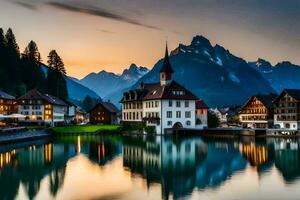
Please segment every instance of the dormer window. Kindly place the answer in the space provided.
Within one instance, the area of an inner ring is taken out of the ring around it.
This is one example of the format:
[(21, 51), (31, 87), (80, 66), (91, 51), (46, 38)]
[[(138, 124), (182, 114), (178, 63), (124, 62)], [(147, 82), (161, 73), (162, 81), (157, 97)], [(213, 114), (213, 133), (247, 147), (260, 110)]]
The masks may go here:
[(181, 96), (185, 95), (185, 91), (179, 90), (176, 90), (172, 91), (172, 94), (176, 96)]

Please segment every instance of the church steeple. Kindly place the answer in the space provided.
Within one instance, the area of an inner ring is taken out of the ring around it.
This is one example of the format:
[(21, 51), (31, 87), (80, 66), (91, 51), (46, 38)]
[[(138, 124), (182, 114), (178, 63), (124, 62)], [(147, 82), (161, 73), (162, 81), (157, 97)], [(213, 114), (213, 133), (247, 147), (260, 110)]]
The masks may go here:
[(174, 72), (170, 63), (168, 49), (167, 43), (166, 45), (165, 55), (162, 68), (160, 70), (160, 81), (161, 85), (165, 85), (169, 83), (172, 79), (172, 76)]

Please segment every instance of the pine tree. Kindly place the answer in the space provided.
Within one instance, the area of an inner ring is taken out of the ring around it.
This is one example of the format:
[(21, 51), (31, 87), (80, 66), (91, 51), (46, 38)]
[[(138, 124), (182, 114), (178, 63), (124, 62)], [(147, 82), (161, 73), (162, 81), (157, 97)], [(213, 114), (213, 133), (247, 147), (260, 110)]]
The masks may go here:
[(8, 80), (7, 81), (6, 68), (6, 58), (5, 54), (6, 48), (6, 41), (3, 30), (4, 29), (0, 28), (0, 89), (5, 89), (5, 84), (6, 84)]
[(66, 73), (62, 59), (60, 57), (55, 50), (51, 50), (49, 54), (48, 59), (48, 65), (49, 67), (47, 79), (47, 88), (48, 93), (58, 97), (65, 100), (68, 98), (67, 84), (64, 76), (65, 76)]
[(30, 89), (36, 88), (43, 92), (45, 91), (44, 85), (45, 79), (45, 75), (42, 70), (40, 65), (41, 59), (41, 58), (37, 45), (34, 41), (30, 41), (26, 48), (25, 49), (22, 55), (21, 61), (22, 65), (22, 73), (23, 81), (27, 87), (28, 91)]
[(5, 52), (6, 60), (6, 74), (9, 78), (9, 80), (5, 86), (7, 92), (14, 94), (16, 93), (16, 90), (21, 81), (20, 80), (20, 53), (18, 44), (17, 44), (15, 36), (11, 29), (9, 28), (5, 36), (6, 46), (6, 54)]
[(26, 47), (22, 56), (27, 58), (32, 62), (38, 64), (41, 62), (41, 56), (38, 49), (37, 45), (34, 41), (30, 41), (27, 47)]
[(61, 57), (57, 54), (56, 50), (51, 50), (53, 51), (50, 51), (48, 58), (48, 66), (53, 69), (63, 74), (66, 74), (66, 72), (63, 61), (62, 61)]

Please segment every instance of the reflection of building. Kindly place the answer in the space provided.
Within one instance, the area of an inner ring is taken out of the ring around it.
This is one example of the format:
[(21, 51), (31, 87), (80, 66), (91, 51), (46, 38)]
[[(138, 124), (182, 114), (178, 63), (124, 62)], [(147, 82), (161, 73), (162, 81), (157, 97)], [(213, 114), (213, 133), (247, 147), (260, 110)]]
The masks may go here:
[(246, 128), (272, 128), (273, 126), (273, 106), (272, 101), (276, 98), (276, 94), (271, 94), (267, 95), (258, 95), (250, 97), (243, 107), (241, 109), (239, 113), (240, 122), (241, 122), (243, 127)]
[(188, 90), (173, 79), (173, 75), (174, 71), (170, 63), (167, 47), (166, 49), (165, 56), (162, 67), (160, 70), (160, 82), (156, 83), (141, 83), (140, 87), (134, 90), (130, 90), (129, 92), (125, 92), (121, 101), (122, 105), (122, 122), (126, 124), (144, 124), (149, 127), (152, 127), (157, 134), (164, 134), (166, 128), (195, 128), (195, 124), (196, 120), (195, 115), (195, 103), (198, 98)]
[(300, 108), (299, 110), (300, 102), (300, 90), (290, 89), (285, 89), (287, 90), (283, 90), (281, 94), (274, 100), (274, 124), (275, 128), (279, 128), (290, 129), (295, 130), (300, 129)]
[(296, 180), (300, 175), (300, 150), (299, 141), (295, 140), (291, 140), (282, 139), (278, 140), (274, 140), (274, 162), (276, 167), (282, 174), (285, 180), (289, 182), (292, 181)]
[(6, 115), (15, 114), (13, 113), (18, 113), (18, 106), (16, 101), (14, 97), (2, 91), (0, 91), (0, 114)]
[(170, 138), (151, 138), (147, 139), (140, 137), (134, 138), (124, 138), (123, 151), (123, 156), (124, 166), (129, 169), (132, 173), (139, 173), (147, 182), (148, 186), (151, 186), (151, 183), (160, 183), (162, 188), (162, 193), (163, 199), (167, 199), (172, 194), (175, 199), (181, 198), (190, 193), (196, 188), (214, 187), (219, 185), (229, 177), (236, 171), (244, 169), (246, 165), (246, 161), (242, 157), (236, 148), (234, 143), (221, 142), (212, 144), (208, 141), (207, 145), (199, 138), (184, 139), (180, 138), (176, 139)]
[(249, 162), (252, 166), (259, 166), (267, 162), (269, 158), (268, 157), (268, 150), (266, 146), (262, 145), (255, 145), (254, 143), (246, 144), (242, 144), (242, 142), (239, 146), (239, 149), (241, 153)]

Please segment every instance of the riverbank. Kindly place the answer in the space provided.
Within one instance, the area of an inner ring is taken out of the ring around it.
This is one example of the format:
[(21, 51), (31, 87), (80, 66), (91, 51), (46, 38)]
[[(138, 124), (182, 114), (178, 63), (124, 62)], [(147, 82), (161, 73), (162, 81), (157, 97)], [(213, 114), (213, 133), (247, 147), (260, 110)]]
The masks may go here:
[(54, 134), (90, 134), (109, 133), (111, 134), (116, 133), (120, 133), (121, 127), (120, 125), (76, 125), (72, 126), (67, 126), (51, 128), (49, 131)]
[(52, 137), (51, 136), (47, 130), (45, 129), (41, 130), (28, 130), (13, 132), (5, 132), (0, 134), (0, 144), (14, 143), (27, 141), (31, 140), (35, 140), (48, 137)]

